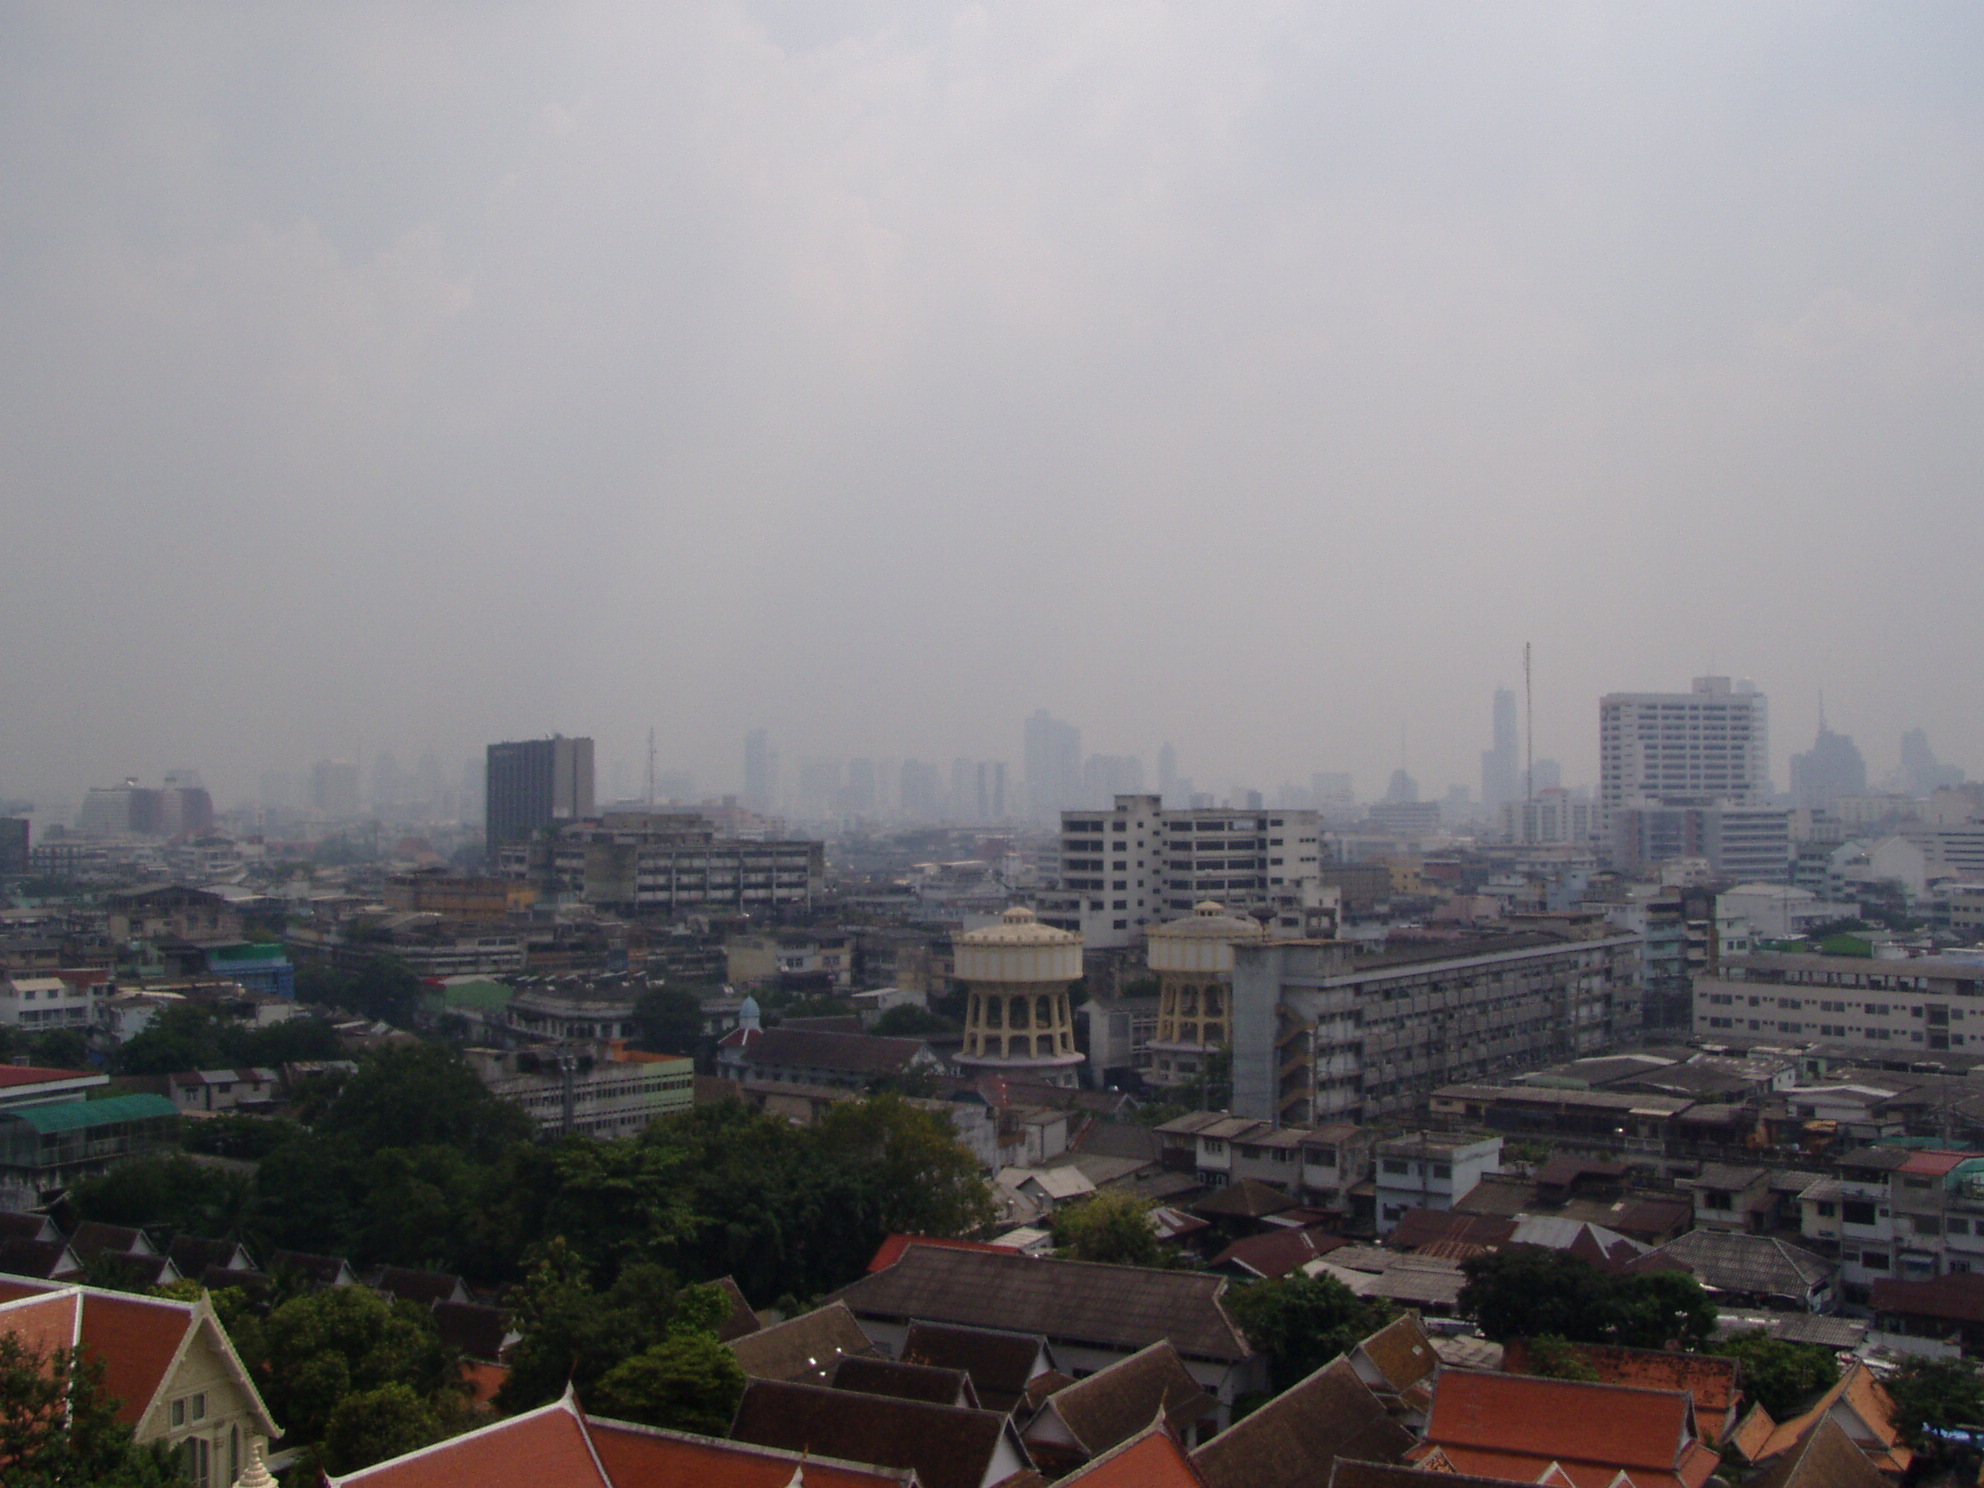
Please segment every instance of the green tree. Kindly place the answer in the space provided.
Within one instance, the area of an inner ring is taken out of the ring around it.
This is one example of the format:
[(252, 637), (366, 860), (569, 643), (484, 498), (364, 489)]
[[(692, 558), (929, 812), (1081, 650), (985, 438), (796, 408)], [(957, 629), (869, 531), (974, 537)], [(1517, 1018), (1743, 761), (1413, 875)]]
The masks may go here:
[(1717, 1311), (1697, 1281), (1685, 1272), (1665, 1270), (1610, 1277), (1568, 1253), (1523, 1246), (1467, 1260), (1463, 1268), (1468, 1280), (1458, 1301), (1486, 1336), (1497, 1341), (1553, 1336), (1576, 1342), (1650, 1348), (1703, 1346), (1713, 1336)]
[(382, 954), (370, 957), (352, 977), (345, 990), (351, 1007), (366, 1017), (402, 1028), (410, 1026), (419, 1004), (421, 986), (419, 977), (395, 956)]
[(893, 1037), (910, 1037), (934, 1034), (954, 1033), (960, 1030), (960, 1025), (953, 1020), (919, 1006), (905, 1003), (889, 1009), (881, 1015), (873, 1030), (875, 1035)]
[(33, 1063), (42, 1067), (69, 1069), (88, 1069), (88, 1041), (81, 1029), (63, 1028), (43, 1031), (31, 1037), (29, 1047), (30, 1057)]
[(181, 1071), (220, 1067), (229, 1061), (223, 1051), (220, 1022), (210, 1008), (190, 1003), (164, 1009), (139, 1033), (117, 1050), (113, 1065), (118, 1073), (129, 1075), (161, 1075)]
[(16, 1334), (0, 1332), (0, 1479), (11, 1488), (163, 1488), (183, 1482), (162, 1454), (134, 1445), (131, 1429), (117, 1423), (118, 1402), (105, 1391), (102, 1362), (85, 1359), (80, 1350), (41, 1351)]
[(1893, 1423), (1906, 1445), (1935, 1455), (1940, 1444), (1928, 1430), (1963, 1425), (1984, 1426), (1984, 1376), (1980, 1376), (1977, 1366), (1965, 1359), (1932, 1359), (1910, 1356), (1883, 1382), (1895, 1405)]
[(704, 1031), (700, 999), (688, 991), (656, 986), (643, 993), (635, 1003), (634, 1018), (639, 1028), (638, 1047), (651, 1052), (694, 1056), (701, 1044)]
[(197, 1161), (181, 1153), (146, 1155), (121, 1162), (104, 1173), (81, 1180), (70, 1190), (70, 1200), (78, 1218), (120, 1225), (156, 1227), (178, 1233), (223, 1239), (238, 1234), (251, 1199), (252, 1180), (242, 1173)]
[(1474, 1318), (1482, 1334), (1497, 1342), (1550, 1335), (1578, 1342), (1607, 1342), (1607, 1314), (1604, 1277), (1587, 1263), (1564, 1252), (1522, 1246), (1471, 1258), (1462, 1264), (1467, 1280), (1459, 1299), (1460, 1310)]
[(606, 1417), (714, 1436), (726, 1435), (747, 1381), (733, 1354), (709, 1332), (696, 1330), (678, 1333), (626, 1359), (603, 1375), (588, 1400), (588, 1409)]
[(1679, 1270), (1658, 1270), (1607, 1278), (1603, 1289), (1605, 1304), (1605, 1337), (1600, 1340), (1628, 1347), (1660, 1349), (1676, 1343), (1686, 1349), (1702, 1349), (1714, 1336), (1718, 1311), (1695, 1277)]
[(346, 1474), (430, 1444), (447, 1434), (444, 1419), (428, 1400), (405, 1383), (390, 1382), (376, 1388), (347, 1395), (330, 1411), (319, 1456), (323, 1470), (332, 1474)]
[(1226, 1308), (1256, 1348), (1268, 1354), (1273, 1390), (1286, 1390), (1390, 1321), (1393, 1314), (1386, 1303), (1361, 1299), (1333, 1277), (1298, 1276), (1280, 1280), (1255, 1282), (1228, 1294)]
[(1600, 1379), (1600, 1373), (1574, 1344), (1558, 1336), (1544, 1335), (1529, 1340), (1529, 1372), (1539, 1376), (1579, 1381), (1594, 1382)]
[(529, 1139), (534, 1125), (519, 1107), (496, 1098), (456, 1053), (431, 1043), (392, 1045), (369, 1055), (327, 1108), (317, 1128), (326, 1135), (347, 1135), (368, 1151), (436, 1145), (456, 1148), (471, 1158), (487, 1160), (498, 1155), (507, 1144)]
[[(647, 1262), (626, 1266), (606, 1292), (595, 1290), (588, 1260), (561, 1237), (555, 1237), (535, 1250), (527, 1279), (510, 1293), (506, 1308), (511, 1325), (522, 1336), (511, 1353), (509, 1374), (496, 1401), (507, 1412), (526, 1410), (557, 1397), (570, 1383), (588, 1400), (597, 1382), (618, 1364), (664, 1339), (676, 1310), (676, 1291), (668, 1272)], [(690, 1315), (700, 1317), (705, 1310), (697, 1303)]]
[(431, 1405), (458, 1379), (459, 1361), (442, 1345), (428, 1313), (409, 1303), (397, 1302), (364, 1287), (346, 1285), (303, 1295), (274, 1308), (263, 1323), (265, 1357), (260, 1380), (266, 1402), (287, 1433), (306, 1443), (322, 1441), (333, 1412), (347, 1396), (376, 1390), (393, 1383), (405, 1384)]
[(1148, 1203), (1131, 1194), (1117, 1190), (1102, 1190), (1080, 1204), (1055, 1213), (1051, 1222), (1054, 1240), (1061, 1256), (1077, 1260), (1151, 1267), (1165, 1266), (1172, 1258), (1151, 1227)]
[(1838, 1380), (1838, 1367), (1831, 1351), (1820, 1346), (1779, 1340), (1760, 1328), (1727, 1335), (1713, 1345), (1711, 1352), (1741, 1360), (1743, 1390), (1776, 1420), (1786, 1420)]

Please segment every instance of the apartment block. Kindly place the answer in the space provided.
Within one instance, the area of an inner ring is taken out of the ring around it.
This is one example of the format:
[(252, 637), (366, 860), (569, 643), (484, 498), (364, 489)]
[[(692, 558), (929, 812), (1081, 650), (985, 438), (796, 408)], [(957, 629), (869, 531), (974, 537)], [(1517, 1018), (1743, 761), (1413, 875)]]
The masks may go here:
[(1042, 896), (1039, 915), (1045, 923), (1080, 933), (1088, 950), (1128, 947), (1151, 925), (1189, 911), (1204, 900), (1216, 900), (1233, 912), (1271, 921), (1276, 932), (1291, 935), (1332, 933), (1338, 896), (1323, 887), (1320, 873), (1322, 853), (1319, 817), (1314, 811), (1211, 808), (1164, 810), (1158, 795), (1118, 795), (1111, 811), (1063, 811), (1058, 889)]
[(1416, 946), (1369, 956), (1354, 956), (1347, 946), (1308, 940), (1236, 946), (1233, 993), (1233, 1113), (1292, 1126), (1410, 1116), (1439, 1087), (1587, 1054), (1634, 1035), (1640, 1026), (1639, 937), (1585, 925), (1574, 931), (1543, 930)]
[(1420, 1208), (1446, 1212), (1475, 1188), (1485, 1174), (1499, 1172), (1503, 1138), (1480, 1132), (1423, 1132), (1378, 1142), (1374, 1169), (1377, 1232), (1382, 1236), (1390, 1233), (1407, 1211)]
[(1698, 1037), (1826, 1043), (1845, 1051), (1891, 1055), (1901, 1049), (1984, 1052), (1984, 965), (1942, 958), (1886, 959), (1760, 952), (1724, 960), (1720, 975), (1695, 979), (1693, 1030)]
[(500, 850), (497, 864), (502, 878), (532, 883), (544, 892), (633, 913), (724, 907), (750, 908), (809, 903), (825, 889), (824, 844), (797, 839), (747, 840), (718, 836), (710, 820), (690, 813), (612, 813), (564, 827), (554, 840), (512, 844)]
[(1820, 1249), (1838, 1253), (1843, 1293), (1849, 1303), (1864, 1304), (1875, 1282), (1924, 1280), (1952, 1274), (1984, 1273), (1984, 1156), (1972, 1152), (1923, 1150), (1888, 1146), (1864, 1148), (1839, 1160), (1839, 1177), (1820, 1180), (1799, 1194), (1803, 1237)]
[(1600, 700), (1601, 768), (1600, 803), (1606, 815), (1629, 806), (1666, 801), (1759, 803), (1769, 788), (1768, 701), (1748, 683), (1710, 675), (1695, 678), (1690, 693), (1613, 693)]

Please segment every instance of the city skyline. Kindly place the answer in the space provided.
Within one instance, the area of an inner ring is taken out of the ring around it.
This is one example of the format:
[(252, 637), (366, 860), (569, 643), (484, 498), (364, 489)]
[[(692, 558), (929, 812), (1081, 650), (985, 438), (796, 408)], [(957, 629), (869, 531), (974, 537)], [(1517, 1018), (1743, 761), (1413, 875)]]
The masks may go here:
[(13, 245), (0, 316), (17, 357), (0, 411), (0, 621), (8, 638), (0, 792), (37, 799), (193, 764), (225, 800), (324, 758), (468, 759), (485, 741), (583, 729), (612, 757), (642, 763), (649, 727), (669, 767), (734, 790), (738, 738), (765, 726), (787, 756), (1021, 759), (1015, 724), (1042, 707), (1083, 730), (1085, 755), (1179, 755), (1183, 774), (1263, 785), (1346, 769), (1368, 794), (1403, 762), (1428, 790), (1477, 781), (1486, 697), (1535, 645), (1535, 754), (1595, 780), (1597, 697), (1746, 675), (1773, 698), (1776, 778), (1826, 715), (1884, 777), (1904, 728), (1971, 773), (1984, 769), (1984, 693), (1955, 684), (1984, 611), (1966, 556), (1979, 545), (1984, 385), (1984, 98), (1973, 85), (1984, 17), (1965, 7), (1759, 11), (1700, 5), (1558, 13), (1171, 7), (1076, 13), (738, 4), (677, 11), (264, 12), (248, 27), (169, 8), (108, 28), (85, 11), (33, 10), (0, 20), (2, 228)]

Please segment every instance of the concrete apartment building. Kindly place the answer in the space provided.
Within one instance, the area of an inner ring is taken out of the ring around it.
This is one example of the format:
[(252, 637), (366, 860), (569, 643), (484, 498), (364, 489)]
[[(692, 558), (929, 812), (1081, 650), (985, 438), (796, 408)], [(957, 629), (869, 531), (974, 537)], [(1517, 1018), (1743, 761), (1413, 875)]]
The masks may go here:
[(691, 812), (615, 812), (562, 827), (555, 839), (512, 844), (501, 849), (497, 862), (502, 878), (532, 883), (542, 891), (629, 913), (669, 912), (682, 909), (761, 908), (782, 904), (809, 904), (825, 890), (824, 843), (792, 839), (750, 840), (719, 836), (709, 819)]
[(1723, 961), (1719, 975), (1695, 979), (1693, 1029), (1697, 1037), (1824, 1043), (1850, 1052), (1892, 1055), (1899, 1050), (1984, 1052), (1984, 965), (1935, 957), (1884, 959), (1759, 952)]
[(1984, 1156), (1968, 1152), (1873, 1146), (1847, 1155), (1839, 1162), (1839, 1177), (1818, 1180), (1799, 1194), (1802, 1236), (1821, 1251), (1839, 1256), (1842, 1291), (1848, 1303), (1865, 1304), (1873, 1284), (1890, 1281), (1923, 1281), (1951, 1274), (1984, 1273)]
[(1234, 913), (1270, 920), (1278, 932), (1291, 935), (1331, 933), (1337, 898), (1322, 887), (1320, 818), (1314, 811), (1213, 808), (1164, 810), (1159, 795), (1117, 795), (1111, 811), (1063, 811), (1058, 889), (1040, 898), (1042, 921), (1080, 934), (1089, 950), (1130, 947), (1148, 926), (1189, 911), (1204, 900), (1218, 900)]
[(1743, 804), (1758, 803), (1769, 793), (1768, 701), (1747, 682), (1733, 684), (1729, 677), (1695, 677), (1690, 693), (1613, 693), (1600, 700), (1601, 767), (1600, 804), (1606, 815), (1629, 806), (1672, 800), (1720, 800)]
[(1639, 937), (1590, 924), (1566, 931), (1544, 930), (1425, 945), (1359, 957), (1340, 944), (1299, 940), (1236, 946), (1233, 980), (1233, 1114), (1292, 1126), (1409, 1116), (1438, 1087), (1588, 1054), (1636, 1033), (1641, 1023)]
[(1614, 866), (1632, 874), (1677, 857), (1706, 857), (1718, 877), (1784, 882), (1790, 858), (1789, 813), (1770, 808), (1767, 699), (1749, 683), (1710, 675), (1695, 678), (1690, 693), (1614, 693), (1600, 700), (1601, 771), (1596, 828), (1609, 844)]

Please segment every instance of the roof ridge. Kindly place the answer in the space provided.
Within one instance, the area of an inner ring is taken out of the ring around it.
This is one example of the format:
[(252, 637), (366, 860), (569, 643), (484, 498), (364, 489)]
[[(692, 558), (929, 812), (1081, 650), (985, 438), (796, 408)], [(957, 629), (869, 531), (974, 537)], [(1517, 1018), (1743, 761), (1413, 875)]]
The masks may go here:
[(670, 1440), (679, 1440), (721, 1449), (777, 1458), (805, 1464), (820, 1464), (878, 1476), (895, 1477), (912, 1484), (916, 1482), (914, 1469), (863, 1463), (827, 1456), (814, 1452), (804, 1452), (627, 1421), (605, 1416), (595, 1417), (585, 1416), (588, 1426), (602, 1426), (613, 1430)]
[[(449, 1437), (441, 1440), (340, 1476), (323, 1475), (327, 1488), (341, 1488), (361, 1475), (423, 1457), (461, 1441), (463, 1437)], [(567, 1396), (514, 1416), (502, 1418), (481, 1429), (491, 1431), (509, 1428), (548, 1414), (568, 1410), (569, 1386)]]

